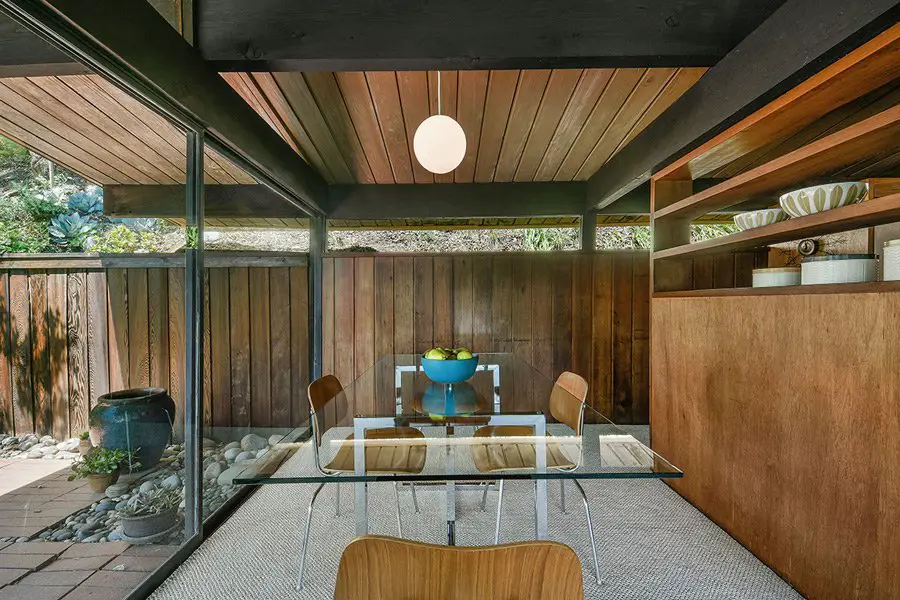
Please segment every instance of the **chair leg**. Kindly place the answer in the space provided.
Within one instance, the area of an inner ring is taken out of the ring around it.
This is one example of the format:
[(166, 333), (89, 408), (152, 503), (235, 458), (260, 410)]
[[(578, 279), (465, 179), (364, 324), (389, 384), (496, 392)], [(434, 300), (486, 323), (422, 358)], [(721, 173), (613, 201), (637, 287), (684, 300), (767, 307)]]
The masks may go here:
[(596, 544), (592, 524), (589, 504), (584, 490), (580, 483), (576, 480), (573, 480), (573, 482), (580, 493), (584, 506), (591, 545), (595, 569), (595, 576), (598, 586), (601, 582), (600, 567), (598, 559)]
[(565, 479), (560, 479), (561, 510), (565, 515), (567, 512), (566, 504), (565, 489)]
[(335, 484), (335, 516), (340, 516), (340, 484)]
[(499, 544), (500, 533), (502, 505), (504, 485), (504, 480), (501, 479), (499, 484), (498, 493), (498, 500), (495, 531), (494, 545)]
[(307, 512), (306, 527), (301, 553), (300, 562), (300, 567), (297, 584), (297, 590), (301, 591), (303, 587), (303, 579), (310, 535), (313, 506), (316, 499), (325, 484), (321, 483), (314, 491), (310, 500)]
[(420, 512), (419, 504), (418, 504), (416, 492), (416, 487), (414, 483), (410, 483), (411, 493), (415, 512), (418, 513)]
[(484, 490), (481, 502), (481, 510), (484, 511), (486, 510), (486, 504), (488, 492), (489, 488), (491, 484), (490, 482), (484, 482)]
[(403, 533), (401, 515), (400, 499), (399, 490), (399, 483), (395, 482), (394, 486), (396, 503), (396, 515), (398, 531), (398, 537), (403, 538)]

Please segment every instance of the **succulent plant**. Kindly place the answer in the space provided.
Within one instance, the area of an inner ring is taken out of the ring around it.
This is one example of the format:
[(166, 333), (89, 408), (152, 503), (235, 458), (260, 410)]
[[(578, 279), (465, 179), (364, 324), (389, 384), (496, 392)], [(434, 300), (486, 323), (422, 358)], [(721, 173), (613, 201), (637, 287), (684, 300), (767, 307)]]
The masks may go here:
[(70, 196), (67, 203), (69, 210), (77, 212), (84, 215), (93, 215), (103, 213), (103, 201), (102, 194), (97, 190), (86, 190), (88, 191), (76, 192)]
[(97, 226), (90, 216), (74, 213), (66, 215), (59, 215), (50, 220), (49, 231), (53, 243), (71, 250), (81, 250), (97, 230)]
[(182, 500), (181, 490), (164, 487), (158, 487), (149, 492), (136, 494), (129, 499), (123, 511), (124, 515), (133, 517), (164, 513), (178, 508)]

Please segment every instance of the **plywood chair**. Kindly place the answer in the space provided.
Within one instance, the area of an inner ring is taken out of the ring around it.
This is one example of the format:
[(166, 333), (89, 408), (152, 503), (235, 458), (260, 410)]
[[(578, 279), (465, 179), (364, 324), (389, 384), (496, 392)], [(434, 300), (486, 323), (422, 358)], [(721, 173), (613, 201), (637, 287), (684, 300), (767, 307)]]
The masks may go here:
[[(370, 474), (412, 474), (421, 472), (425, 466), (426, 445), (415, 445), (397, 444), (393, 440), (425, 437), (420, 430), (408, 427), (373, 428), (366, 431), (366, 440), (383, 440), (384, 444), (373, 444), (365, 446), (365, 471)], [(325, 476), (355, 472), (354, 448), (350, 445), (343, 445), (331, 460), (324, 464), (319, 450), (325, 430), (323, 413), (329, 404), (337, 404), (345, 400), (343, 387), (335, 375), (325, 375), (308, 385), (308, 395), (313, 436), (313, 445), (316, 468)], [(309, 503), (297, 585), (297, 589), (301, 591), (309, 541), (313, 507), (316, 499), (325, 484), (321, 483), (314, 491)], [(398, 535), (403, 536), (398, 487), (394, 484), (397, 503), (397, 519)], [(339, 494), (340, 484), (334, 484), (336, 495), (336, 514), (339, 514)], [(344, 406), (333, 409), (331, 417), (348, 407)], [(351, 434), (346, 440), (351, 441), (355, 437)], [(340, 424), (341, 419), (337, 418), (335, 424)]]
[[(549, 404), (550, 415), (557, 421), (570, 427), (578, 438), (582, 435), (584, 423), (584, 410), (588, 387), (587, 381), (577, 374), (566, 371), (558, 377), (552, 389)], [(481, 472), (488, 473), (511, 471), (534, 470), (536, 465), (535, 445), (531, 443), (502, 443), (473, 445), (473, 457), (476, 468)], [(547, 436), (551, 439), (546, 442), (547, 468), (562, 471), (572, 471), (578, 467), (580, 456), (573, 457), (569, 445), (550, 441), (553, 436)], [(535, 435), (532, 427), (508, 425), (482, 427), (474, 434), (476, 438), (503, 438)], [(594, 563), (596, 580), (600, 582), (600, 571), (588, 500), (581, 484), (576, 480), (572, 480), (581, 496), (586, 516)], [(504, 482), (500, 479), (494, 543), (499, 544)], [(565, 480), (560, 480), (561, 504), (565, 513)], [(482, 500), (482, 510), (486, 505), (487, 485)]]
[(570, 547), (555, 542), (537, 541), (489, 547), (466, 547), (442, 546), (378, 536), (366, 536), (354, 540), (343, 552), (339, 565), (334, 600), (450, 600), (468, 599), (521, 600), (583, 600), (582, 570), (578, 556)]

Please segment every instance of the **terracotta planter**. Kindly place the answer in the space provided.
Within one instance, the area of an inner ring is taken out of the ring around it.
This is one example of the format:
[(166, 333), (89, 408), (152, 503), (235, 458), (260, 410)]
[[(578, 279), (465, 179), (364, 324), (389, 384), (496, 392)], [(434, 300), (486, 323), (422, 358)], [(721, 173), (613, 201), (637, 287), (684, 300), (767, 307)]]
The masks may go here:
[(123, 534), (129, 538), (146, 538), (157, 535), (170, 529), (176, 524), (177, 516), (177, 509), (171, 509), (171, 510), (156, 514), (137, 516), (123, 516), (121, 519)]
[(78, 448), (81, 456), (86, 456), (90, 453), (93, 448), (93, 446), (90, 439), (80, 439)]
[(92, 490), (98, 493), (104, 492), (106, 488), (113, 484), (118, 480), (119, 474), (118, 472), (110, 474), (92, 474), (85, 476)]

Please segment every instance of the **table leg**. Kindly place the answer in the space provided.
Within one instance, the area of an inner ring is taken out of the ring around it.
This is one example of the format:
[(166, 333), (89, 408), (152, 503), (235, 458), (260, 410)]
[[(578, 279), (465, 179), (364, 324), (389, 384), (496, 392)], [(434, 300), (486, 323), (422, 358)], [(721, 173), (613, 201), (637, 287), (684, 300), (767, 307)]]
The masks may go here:
[[(354, 482), (355, 496), (355, 506), (356, 536), (368, 535), (367, 500), (367, 486), (366, 482)], [(356, 444), (354, 447), (354, 471), (356, 476), (365, 476), (365, 448), (363, 444)], [(354, 440), (365, 440), (365, 428), (361, 419), (354, 419)]]
[[(535, 485), (536, 534), (537, 540), (543, 540), (547, 539), (548, 533), (548, 520), (547, 511), (548, 487), (546, 479), (537, 479)], [(539, 473), (546, 473), (546, 424), (544, 419), (540, 419), (535, 426), (535, 434), (537, 438), (536, 449), (536, 471)]]

